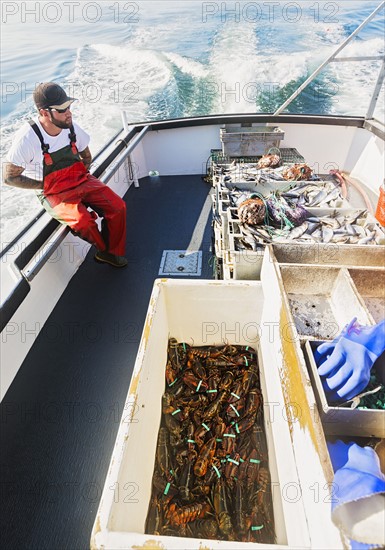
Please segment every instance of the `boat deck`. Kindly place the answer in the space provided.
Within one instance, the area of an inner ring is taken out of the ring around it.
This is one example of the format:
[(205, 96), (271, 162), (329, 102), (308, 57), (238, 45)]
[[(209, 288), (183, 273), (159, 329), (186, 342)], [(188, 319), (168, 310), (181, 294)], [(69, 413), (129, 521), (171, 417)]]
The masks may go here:
[[(2, 547), (8, 549), (89, 549), (89, 541), (124, 406), (154, 280), (158, 275), (163, 250), (185, 250), (189, 245), (200, 214), (211, 188), (199, 175), (147, 178), (141, 179), (139, 188), (131, 187), (126, 194), (127, 212), (127, 247), (128, 267), (121, 270), (95, 263), (93, 248), (71, 281), (39, 335), (2, 402), (2, 459), (1, 468), (2, 512), (1, 533)], [(200, 220), (203, 237), (199, 249), (203, 251), (201, 279), (213, 279), (210, 248), (211, 240), (211, 215)]]

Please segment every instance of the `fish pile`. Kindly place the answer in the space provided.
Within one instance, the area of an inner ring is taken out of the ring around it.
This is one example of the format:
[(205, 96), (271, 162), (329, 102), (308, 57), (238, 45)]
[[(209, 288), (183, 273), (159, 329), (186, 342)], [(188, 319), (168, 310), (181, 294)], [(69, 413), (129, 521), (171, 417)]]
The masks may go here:
[[(335, 208), (340, 206), (343, 200), (340, 192), (340, 188), (330, 181), (324, 181), (322, 182), (306, 183), (291, 185), (289, 189), (278, 192), (273, 192), (265, 196), (266, 200), (273, 198), (276, 202), (284, 204), (288, 203), (294, 206), (325, 208)], [(233, 206), (238, 207), (240, 203), (252, 197), (256, 193), (257, 189), (254, 191), (250, 191), (235, 188), (227, 190), (229, 198)]]
[(368, 220), (368, 210), (352, 211), (346, 213), (336, 210), (331, 215), (318, 217), (309, 215), (300, 225), (291, 228), (287, 226), (281, 229), (266, 225), (260, 226), (253, 226), (249, 224), (239, 224), (239, 230), (242, 235), (235, 238), (236, 250), (258, 250), (265, 243), (283, 243), (287, 242), (314, 243), (350, 244), (361, 245), (385, 245), (385, 232), (377, 223)]
[(230, 164), (225, 166), (216, 166), (214, 170), (214, 182), (226, 184), (226, 183), (239, 184), (243, 182), (255, 182), (255, 184), (269, 182), (272, 180), (283, 182), (288, 181), (305, 181), (303, 180), (316, 181), (320, 180), (317, 176), (313, 174), (313, 170), (306, 164), (293, 164), (279, 167), (280, 159), (278, 155), (266, 155), (259, 160), (258, 163), (241, 163), (234, 161)]
[(342, 204), (342, 198), (340, 188), (330, 181), (326, 181), (321, 183), (308, 183), (296, 185), (289, 190), (282, 193), (282, 197), (292, 200), (298, 205), (309, 207), (317, 207), (321, 208), (323, 207), (334, 208)]
[(263, 404), (257, 355), (249, 346), (193, 347), (170, 338), (166, 368), (166, 389), (162, 399), (162, 418), (158, 437), (154, 472), (152, 482), (152, 493), (146, 523), (146, 533), (160, 535), (193, 537), (250, 542), (275, 543), (275, 534), (266, 438), (263, 428)]

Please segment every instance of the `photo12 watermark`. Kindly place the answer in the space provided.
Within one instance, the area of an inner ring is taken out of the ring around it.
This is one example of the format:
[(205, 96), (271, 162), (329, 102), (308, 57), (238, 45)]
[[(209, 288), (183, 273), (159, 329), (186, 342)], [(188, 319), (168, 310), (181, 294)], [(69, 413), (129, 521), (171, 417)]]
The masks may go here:
[(335, 2), (316, 2), (312, 3), (292, 2), (264, 1), (266, 2), (202, 2), (202, 22), (207, 23), (214, 18), (222, 23), (230, 21), (248, 23), (255, 23), (263, 20), (272, 23), (276, 22), (280, 20), (293, 24), (299, 23), (304, 17), (310, 17), (314, 22), (333, 23), (338, 23), (337, 15), (340, 9), (339, 4)]
[(111, 21), (117, 24), (131, 25), (140, 22), (139, 12), (140, 10), (138, 2), (124, 2), (86, 1), (88, 2), (68, 1), (59, 2), (51, 1), (3, 1), (1, 4), (1, 20), (3, 24), (12, 23), (44, 23), (56, 24), (75, 23), (79, 21), (89, 24), (94, 24), (104, 21)]
[[(102, 85), (99, 81), (93, 81), (83, 84), (78, 81), (68, 81), (60, 83), (70, 97), (74, 97), (77, 101), (82, 101), (93, 104), (101, 103), (102, 104), (111, 103), (126, 106), (135, 104), (140, 101), (140, 87), (135, 81), (121, 81), (112, 81)], [(1, 86), (1, 100), (3, 104), (16, 99), (20, 103), (24, 103), (32, 100), (34, 91), (40, 82), (36, 82), (34, 86), (30, 86), (26, 82), (6, 81), (2, 81)]]

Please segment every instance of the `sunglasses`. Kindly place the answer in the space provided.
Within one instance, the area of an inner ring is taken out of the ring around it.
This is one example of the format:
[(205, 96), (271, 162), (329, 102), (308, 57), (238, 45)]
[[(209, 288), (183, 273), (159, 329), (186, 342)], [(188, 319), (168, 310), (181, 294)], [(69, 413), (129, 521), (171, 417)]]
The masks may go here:
[(69, 106), (63, 109), (51, 108), (44, 109), (51, 112), (52, 111), (54, 111), (60, 114), (62, 114), (66, 112), (71, 109), (71, 106)]

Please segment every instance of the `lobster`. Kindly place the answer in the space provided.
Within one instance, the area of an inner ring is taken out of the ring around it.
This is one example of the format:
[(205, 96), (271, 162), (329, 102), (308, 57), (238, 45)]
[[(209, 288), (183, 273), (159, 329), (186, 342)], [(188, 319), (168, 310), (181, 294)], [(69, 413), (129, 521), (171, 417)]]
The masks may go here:
[(194, 439), (200, 449), (202, 447), (204, 443), (203, 439), (204, 439), (208, 431), (211, 431), (211, 426), (205, 423), (201, 423), (195, 431), (194, 434)]
[(207, 539), (216, 539), (218, 534), (218, 525), (215, 519), (199, 519), (190, 524), (189, 524), (194, 536), (195, 537), (199, 537)]
[(237, 380), (228, 399), (228, 403), (231, 404), (236, 402), (244, 396), (243, 384), (242, 380)]
[(187, 459), (182, 470), (178, 483), (180, 498), (184, 501), (190, 501), (192, 488), (194, 484), (193, 463), (190, 457), (187, 457)]
[(256, 420), (252, 417), (248, 416), (244, 418), (238, 423), (237, 423), (239, 434), (248, 430), (254, 425), (255, 421)]
[(170, 386), (176, 381), (177, 377), (176, 372), (172, 365), (170, 360), (168, 360), (166, 365), (165, 374), (167, 385)]
[(209, 420), (213, 419), (216, 415), (218, 415), (224, 402), (226, 401), (228, 394), (225, 392), (221, 392), (219, 396), (206, 408), (204, 415), (205, 419)]
[(216, 481), (214, 485), (212, 498), (213, 502), (213, 506), (217, 517), (219, 529), (223, 535), (226, 535), (230, 540), (234, 540), (234, 531), (230, 515), (230, 506), (225, 485), (221, 477)]
[(167, 477), (169, 473), (172, 468), (172, 460), (169, 447), (169, 437), (167, 429), (162, 426), (159, 431), (156, 454), (156, 461), (161, 472)]
[(231, 428), (227, 428), (222, 437), (222, 447), (225, 455), (230, 454), (234, 451), (236, 443), (236, 436), (234, 430)]
[(227, 408), (226, 412), (228, 417), (231, 419), (238, 419), (243, 417), (245, 412), (245, 398), (240, 399), (234, 403), (230, 403)]
[[(199, 379), (206, 379), (207, 375), (206, 370), (202, 364), (199, 360), (200, 359), (194, 359), (191, 363), (191, 368), (193, 372), (198, 378)], [(188, 361), (187, 366), (190, 367), (190, 361)]]
[(172, 499), (178, 492), (178, 490), (174, 483), (172, 483), (172, 476), (170, 471), (166, 477), (160, 475), (155, 472), (153, 478), (153, 484), (155, 488), (159, 493), (159, 495), (162, 495), (162, 499), (167, 501)]
[(216, 448), (216, 438), (212, 436), (202, 448), (196, 461), (194, 467), (194, 472), (197, 477), (202, 477), (206, 474), (208, 466), (211, 464)]
[(243, 383), (243, 391), (246, 395), (248, 393), (250, 389), (258, 385), (259, 387), (259, 374), (257, 370), (253, 367), (251, 367), (244, 373), (242, 381)]
[(246, 407), (246, 414), (249, 416), (259, 415), (263, 403), (262, 392), (258, 388), (254, 388), (249, 391), (247, 396)]
[(230, 487), (233, 487), (235, 478), (237, 478), (240, 464), (240, 457), (239, 453), (233, 453), (227, 460), (226, 464), (224, 468), (224, 475), (228, 482)]
[(168, 414), (174, 411), (175, 409), (173, 405), (174, 396), (172, 394), (165, 392), (162, 396), (162, 410), (163, 414)]
[(179, 507), (174, 503), (171, 504), (167, 513), (167, 517), (172, 525), (180, 525), (194, 521), (197, 519), (204, 518), (210, 510), (210, 505), (206, 502), (195, 502), (197, 503), (190, 504), (183, 506)]
[(183, 380), (186, 385), (190, 388), (197, 392), (205, 392), (208, 388), (207, 382), (203, 379), (199, 379), (192, 371), (192, 370), (189, 369), (184, 372), (183, 376)]
[(247, 528), (246, 510), (246, 506), (244, 490), (243, 485), (237, 482), (235, 492), (235, 527), (237, 531), (242, 537), (246, 534)]
[(229, 390), (231, 387), (234, 381), (234, 376), (233, 372), (229, 371), (226, 371), (226, 372), (223, 376), (220, 382), (219, 387), (221, 390)]

